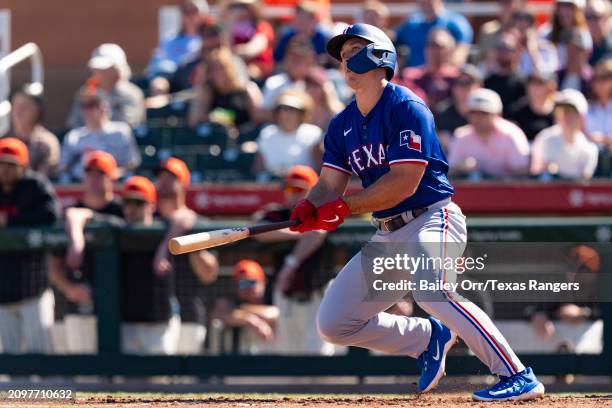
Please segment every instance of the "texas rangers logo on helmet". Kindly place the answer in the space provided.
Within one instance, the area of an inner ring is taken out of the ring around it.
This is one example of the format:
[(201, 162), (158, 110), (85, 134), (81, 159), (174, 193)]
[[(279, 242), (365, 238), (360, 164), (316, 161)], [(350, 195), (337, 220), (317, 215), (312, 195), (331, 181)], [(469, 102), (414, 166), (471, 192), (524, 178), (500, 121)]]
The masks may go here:
[(422, 152), (421, 136), (416, 134), (413, 130), (405, 130), (400, 132), (400, 146), (405, 146), (410, 149), (415, 150), (419, 152)]

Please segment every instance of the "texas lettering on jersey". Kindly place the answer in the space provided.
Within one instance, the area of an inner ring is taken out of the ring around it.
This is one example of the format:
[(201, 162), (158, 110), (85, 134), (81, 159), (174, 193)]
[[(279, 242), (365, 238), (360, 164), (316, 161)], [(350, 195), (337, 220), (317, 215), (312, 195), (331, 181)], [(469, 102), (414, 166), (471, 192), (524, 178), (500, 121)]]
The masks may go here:
[(363, 145), (353, 150), (349, 156), (348, 161), (349, 165), (355, 174), (358, 174), (363, 171), (376, 166), (383, 166), (387, 165), (386, 156), (386, 146), (381, 143), (377, 143), (376, 145), (372, 144), (367, 145)]
[(365, 116), (361, 114), (354, 101), (332, 119), (325, 137), (325, 150), (323, 158), (323, 166), (349, 174), (355, 174), (360, 178), (364, 189), (374, 183), (395, 165), (413, 164), (425, 166), (425, 172), (416, 192), (393, 208), (373, 213), (374, 217), (386, 217), (396, 215), (402, 212), (423, 207), (451, 196), (454, 191), (447, 178), (448, 164), (437, 137), (432, 114), (423, 101), (407, 88), (388, 82), (376, 106)]

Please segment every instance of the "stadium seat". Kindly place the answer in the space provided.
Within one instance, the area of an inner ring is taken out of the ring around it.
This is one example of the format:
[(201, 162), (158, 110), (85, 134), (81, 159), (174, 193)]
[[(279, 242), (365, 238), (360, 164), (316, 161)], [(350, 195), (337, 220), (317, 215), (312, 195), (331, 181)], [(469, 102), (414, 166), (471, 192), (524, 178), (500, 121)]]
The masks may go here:
[(169, 142), (168, 133), (168, 129), (163, 127), (156, 127), (145, 125), (141, 125), (133, 130), (134, 135), (139, 146), (146, 146), (150, 145), (157, 148), (161, 148), (165, 146)]
[(189, 145), (219, 145), (223, 150), (226, 146), (228, 141), (228, 134), (224, 127), (212, 124), (202, 124), (195, 129), (187, 127), (175, 127), (171, 129), (172, 138), (171, 142), (172, 146)]
[(208, 154), (204, 154), (198, 155), (196, 168), (202, 173), (204, 180), (211, 181), (251, 180), (253, 177), (251, 170), (253, 165), (255, 154), (251, 153), (243, 153), (233, 149), (226, 149), (223, 153), (218, 155)]
[(147, 120), (176, 118), (178, 119), (185, 120), (188, 110), (188, 104), (184, 101), (174, 101), (164, 106), (159, 108), (151, 108), (147, 109), (146, 114)]

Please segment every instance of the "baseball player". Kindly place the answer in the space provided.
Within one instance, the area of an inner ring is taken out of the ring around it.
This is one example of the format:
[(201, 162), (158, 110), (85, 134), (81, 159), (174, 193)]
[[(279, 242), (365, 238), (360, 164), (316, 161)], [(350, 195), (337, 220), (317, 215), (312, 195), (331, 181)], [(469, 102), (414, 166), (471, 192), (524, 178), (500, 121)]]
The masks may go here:
[[(355, 100), (330, 122), (324, 144), (323, 166), (319, 180), (304, 200), (297, 203), (290, 216), (301, 223), (292, 229), (302, 232), (313, 230), (335, 230), (349, 214), (373, 213), (373, 220), (378, 228), (370, 242), (418, 244), (437, 243), (442, 252), (448, 244), (465, 244), (467, 238), (465, 218), (458, 206), (451, 201), (454, 191), (447, 178), (448, 164), (437, 138), (432, 114), (423, 101), (408, 89), (388, 82), (394, 76), (397, 54), (392, 42), (379, 28), (365, 24), (353, 24), (327, 43), (327, 52), (341, 62), (341, 69), (349, 86), (355, 91)], [(357, 346), (394, 354), (405, 354), (416, 358), (420, 371), (418, 386), (419, 392), (427, 392), (436, 387), (444, 374), (446, 354), (459, 336), (491, 371), (501, 379), (494, 387), (474, 392), (473, 399), (483, 401), (512, 400), (529, 400), (543, 395), (544, 387), (537, 379), (531, 369), (524, 366), (489, 317), (474, 304), (447, 292), (434, 292), (441, 299), (433, 302), (430, 292), (426, 296), (420, 291), (413, 291), (412, 295), (421, 308), (432, 316), (427, 319), (388, 314), (383, 312), (407, 293), (395, 292), (397, 298), (386, 301), (364, 301), (362, 282), (364, 273), (360, 251), (341, 271), (326, 293), (317, 314), (317, 327), (323, 340), (343, 346)], [(361, 179), (364, 189), (358, 193), (343, 195), (351, 174), (355, 174)], [(446, 272), (425, 270), (416, 272), (419, 279), (438, 280)]]

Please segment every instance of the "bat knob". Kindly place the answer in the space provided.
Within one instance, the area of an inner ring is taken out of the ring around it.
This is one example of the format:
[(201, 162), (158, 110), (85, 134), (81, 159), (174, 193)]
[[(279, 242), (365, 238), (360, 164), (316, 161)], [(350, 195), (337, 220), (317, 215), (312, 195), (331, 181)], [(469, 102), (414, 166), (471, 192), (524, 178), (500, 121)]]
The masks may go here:
[(183, 253), (180, 242), (177, 238), (174, 238), (169, 241), (168, 246), (169, 252), (173, 255), (179, 255)]

